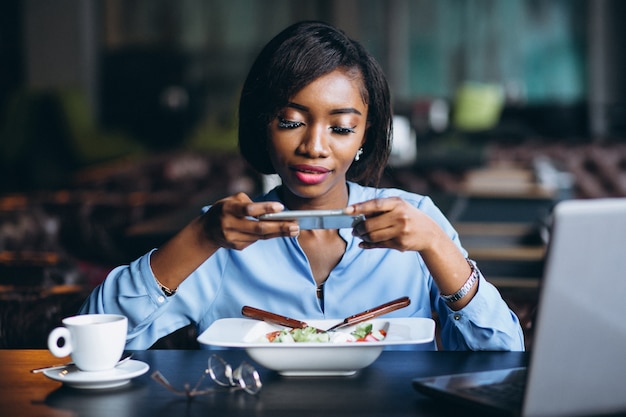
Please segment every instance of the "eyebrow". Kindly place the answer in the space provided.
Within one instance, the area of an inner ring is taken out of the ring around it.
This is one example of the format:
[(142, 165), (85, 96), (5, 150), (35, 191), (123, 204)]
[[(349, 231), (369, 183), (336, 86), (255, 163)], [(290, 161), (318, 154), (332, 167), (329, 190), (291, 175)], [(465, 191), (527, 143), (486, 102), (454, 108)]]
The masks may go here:
[[(333, 109), (330, 113), (331, 115), (338, 114), (353, 114), (362, 115), (362, 113), (356, 109), (351, 107), (347, 107), (349, 108), (343, 108)], [(288, 108), (289, 107), (308, 112), (311, 110), (306, 106), (291, 102), (290, 102), (286, 104)]]

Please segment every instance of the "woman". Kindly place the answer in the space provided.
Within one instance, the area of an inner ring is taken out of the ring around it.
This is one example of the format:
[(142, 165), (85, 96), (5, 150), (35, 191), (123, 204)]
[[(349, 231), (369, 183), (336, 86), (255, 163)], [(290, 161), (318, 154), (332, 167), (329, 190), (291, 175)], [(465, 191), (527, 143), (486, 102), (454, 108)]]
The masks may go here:
[[(307, 319), (342, 318), (402, 296), (410, 296), (412, 304), (388, 316), (431, 317), (434, 310), (440, 318), (442, 345), (447, 349), (484, 349), (523, 350), (523, 337), (519, 323), (493, 286), (485, 280), (460, 244), (456, 232), (429, 198), (399, 190), (368, 187), (377, 183), (389, 156), (392, 115), (387, 81), (375, 60), (361, 46), (330, 25), (318, 22), (301, 22), (286, 29), (268, 43), (254, 62), (242, 91), (239, 112), (239, 139), (242, 156), (261, 174), (278, 173), (283, 184), (255, 200), (242, 193), (219, 200), (164, 245), (128, 265), (116, 268), (86, 301), (81, 313), (117, 312), (129, 317), (128, 349), (145, 349), (162, 337), (192, 322), (201, 333), (216, 319), (241, 316), (241, 307), (248, 305), (291, 317)], [(297, 222), (258, 220), (259, 215), (285, 210), (346, 208), (350, 214), (362, 214), (367, 218), (352, 229), (326, 230), (300, 230)]]

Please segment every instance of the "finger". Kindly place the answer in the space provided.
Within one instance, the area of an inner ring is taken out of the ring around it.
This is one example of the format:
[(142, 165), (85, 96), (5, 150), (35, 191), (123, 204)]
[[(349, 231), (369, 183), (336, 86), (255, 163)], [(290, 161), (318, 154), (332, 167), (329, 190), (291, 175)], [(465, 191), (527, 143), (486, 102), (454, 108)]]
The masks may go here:
[[(396, 233), (392, 225), (382, 226), (377, 228), (372, 226), (371, 224), (367, 224), (353, 230), (353, 235), (368, 243), (384, 242), (394, 238)], [(372, 222), (372, 220), (368, 220), (368, 222)]]
[(246, 211), (245, 215), (249, 216), (256, 217), (263, 214), (280, 212), (284, 210), (284, 205), (278, 202), (272, 201), (266, 201), (268, 202), (263, 202), (248, 204), (246, 207)]
[(256, 217), (262, 214), (279, 212), (284, 210), (284, 206), (278, 202), (264, 202), (254, 203), (250, 201), (243, 201), (238, 199), (235, 199), (224, 202), (224, 211), (231, 216), (242, 218), (247, 217)]
[(289, 226), (271, 225), (259, 226), (259, 221), (255, 218), (248, 215), (249, 212), (256, 213), (282, 209), (282, 205), (278, 203), (252, 203), (246, 195), (241, 194), (222, 200), (213, 205), (203, 216), (203, 224), (205, 232), (208, 238), (222, 247), (237, 249), (241, 249), (260, 239), (266, 239), (272, 237), (293, 235), (298, 233), (291, 230)]
[(277, 222), (262, 222), (254, 220), (243, 219), (236, 224), (224, 229), (222, 233), (221, 245), (228, 248), (240, 250), (245, 248), (259, 240), (265, 240), (273, 238), (289, 236), (297, 236), (299, 233), (299, 228), (297, 224), (289, 226), (289, 225), (274, 224)]
[(366, 217), (366, 220), (358, 223), (353, 227), (353, 235), (357, 237), (363, 237), (383, 230), (388, 229), (393, 226), (393, 217), (390, 217), (389, 212), (377, 212), (376, 215)]
[(294, 220), (287, 221), (261, 220), (250, 220), (254, 225), (251, 233), (262, 239), (268, 239), (278, 237), (283, 237), (288, 236), (295, 237), (299, 235), (300, 229), (298, 223)]
[(225, 215), (237, 217), (241, 218), (247, 216), (248, 205), (253, 204), (249, 196), (244, 193), (237, 193), (237, 194), (224, 198), (220, 200), (213, 204), (210, 210), (215, 212), (219, 211)]
[(382, 198), (374, 199), (363, 202), (357, 203), (347, 207), (345, 210), (347, 214), (363, 214), (367, 217), (372, 217), (380, 214), (386, 212), (390, 211), (398, 204), (397, 199), (392, 197), (393, 198)]
[(395, 240), (392, 239), (384, 241), (372, 242), (363, 241), (359, 243), (359, 247), (363, 249), (369, 249), (382, 248), (402, 250), (396, 243)]

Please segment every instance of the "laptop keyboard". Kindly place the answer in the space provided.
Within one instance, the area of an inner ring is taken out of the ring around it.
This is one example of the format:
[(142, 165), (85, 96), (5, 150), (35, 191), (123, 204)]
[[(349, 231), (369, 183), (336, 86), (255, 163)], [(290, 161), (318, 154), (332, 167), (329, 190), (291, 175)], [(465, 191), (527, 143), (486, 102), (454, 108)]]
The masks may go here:
[(525, 384), (524, 380), (518, 380), (514, 381), (509, 381), (505, 382), (467, 387), (460, 389), (461, 392), (469, 395), (482, 397), (488, 400), (488, 402), (496, 403), (515, 408), (521, 406), (523, 399)]

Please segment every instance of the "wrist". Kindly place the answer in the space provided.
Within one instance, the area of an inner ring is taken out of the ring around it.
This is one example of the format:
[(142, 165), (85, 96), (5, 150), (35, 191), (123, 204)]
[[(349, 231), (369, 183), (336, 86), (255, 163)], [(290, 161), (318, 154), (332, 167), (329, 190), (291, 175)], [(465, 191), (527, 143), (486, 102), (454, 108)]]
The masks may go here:
[(169, 297), (175, 294), (177, 290), (177, 287), (173, 289), (170, 288), (161, 283), (156, 276), (154, 277), (157, 284), (165, 296)]
[(196, 218), (187, 226), (189, 234), (196, 247), (200, 249), (208, 257), (212, 255), (216, 251), (221, 248), (221, 245), (212, 238), (206, 227), (204, 215)]
[(455, 292), (451, 294), (443, 295), (445, 294), (440, 294), (440, 296), (447, 304), (452, 304), (464, 298), (468, 295), (479, 280), (480, 273), (474, 261), (469, 259), (465, 259), (471, 268), (471, 272), (467, 279), (461, 288)]

